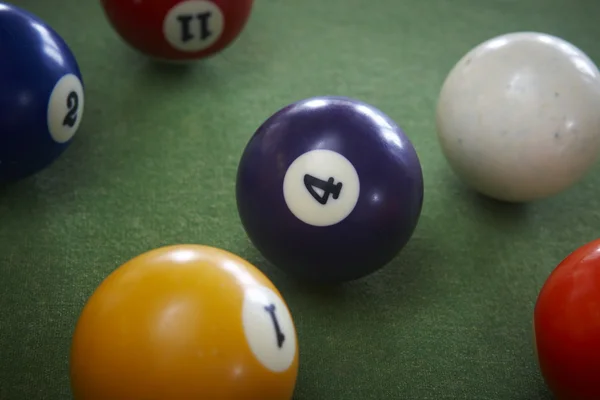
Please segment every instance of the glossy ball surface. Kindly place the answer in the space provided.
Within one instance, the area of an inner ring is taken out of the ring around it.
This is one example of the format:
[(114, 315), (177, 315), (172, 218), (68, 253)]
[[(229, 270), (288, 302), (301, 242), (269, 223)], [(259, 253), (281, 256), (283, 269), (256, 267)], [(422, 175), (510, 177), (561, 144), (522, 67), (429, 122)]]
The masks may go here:
[(71, 386), (75, 400), (129, 400), (138, 399), (171, 400), (206, 399), (217, 400), (291, 400), (298, 371), (298, 346), (295, 327), (288, 307), (271, 281), (251, 264), (237, 256), (221, 249), (197, 245), (178, 245), (155, 249), (130, 260), (110, 274), (99, 286), (88, 300), (77, 323), (72, 342), (70, 365)]
[(233, 43), (243, 30), (250, 16), (254, 0), (172, 0), (150, 1), (126, 0), (101, 0), (104, 11), (111, 25), (125, 42), (147, 56), (164, 61), (189, 61), (208, 57), (220, 52)]
[(58, 33), (38, 17), (23, 9), (0, 2), (0, 85), (0, 169), (0, 184), (25, 178), (49, 166), (66, 150), (80, 125), (84, 108), (84, 92), (81, 74), (76, 59), (68, 46)]
[(242, 155), (237, 174), (237, 206), (242, 223), (250, 239), (263, 256), (278, 267), (300, 278), (331, 283), (358, 279), (378, 270), (394, 258), (410, 239), (419, 220), (423, 199), (423, 180), (421, 166), (414, 147), (398, 125), (376, 108), (358, 100), (341, 97), (316, 97), (297, 102), (281, 109), (264, 122), (251, 138)]
[(451, 70), (442, 87), (437, 106), (437, 131), (442, 150), (453, 170), (468, 186), (489, 197), (508, 202), (528, 202), (552, 196), (570, 187), (584, 176), (596, 160), (600, 149), (600, 74), (595, 64), (580, 49), (558, 37), (536, 32), (516, 32), (493, 38), (471, 49)]
[(600, 238), (580, 247), (563, 260), (548, 277), (539, 294), (534, 310), (534, 336), (535, 348), (541, 372), (547, 384), (558, 400), (591, 400), (600, 398), (600, 386), (598, 380), (600, 371)]

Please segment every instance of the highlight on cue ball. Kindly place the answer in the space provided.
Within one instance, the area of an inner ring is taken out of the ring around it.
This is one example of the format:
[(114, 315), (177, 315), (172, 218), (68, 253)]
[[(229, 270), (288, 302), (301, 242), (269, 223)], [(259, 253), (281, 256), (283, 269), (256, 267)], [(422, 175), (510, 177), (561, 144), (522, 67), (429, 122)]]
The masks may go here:
[(128, 45), (153, 59), (168, 62), (184, 62), (206, 58), (222, 51), (233, 43), (240, 35), (249, 20), (255, 0), (169, 0), (159, 1), (119, 0), (102, 0), (101, 3), (106, 17), (116, 32)]
[(71, 347), (70, 372), (72, 390), (75, 400), (137, 399), (176, 400), (201, 399), (272, 400), (291, 399), (296, 385), (299, 359), (297, 334), (291, 313), (280, 292), (266, 276), (250, 263), (236, 255), (221, 249), (200, 245), (176, 245), (155, 249), (139, 255), (116, 269), (101, 283), (87, 301), (76, 325)]
[(457, 62), (444, 81), (439, 95), (436, 118), (438, 138), (443, 153), (453, 171), (467, 186), (488, 197), (507, 202), (528, 202), (549, 197), (564, 191), (583, 178), (597, 160), (600, 149), (600, 74), (596, 65), (581, 49), (559, 37), (537, 32), (515, 32), (492, 38), (474, 47)]
[(68, 147), (79, 128), (83, 117), (85, 100), (82, 76), (76, 58), (63, 38), (50, 26), (37, 16), (21, 8), (0, 1), (0, 36), (2, 63), (0, 63), (0, 84), (3, 88), (0, 97), (0, 183), (13, 182), (30, 176), (50, 166)]

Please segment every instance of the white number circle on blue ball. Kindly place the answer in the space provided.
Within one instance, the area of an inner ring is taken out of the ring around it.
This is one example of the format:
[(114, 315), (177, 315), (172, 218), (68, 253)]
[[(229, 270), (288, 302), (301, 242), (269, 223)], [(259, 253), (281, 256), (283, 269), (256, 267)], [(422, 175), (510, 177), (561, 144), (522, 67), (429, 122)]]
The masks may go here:
[(84, 93), (82, 84), (79, 78), (73, 74), (67, 74), (60, 79), (54, 87), (49, 99), (47, 110), (47, 123), (49, 132), (54, 141), (58, 143), (64, 143), (70, 140), (74, 135), (78, 129), (81, 122), (84, 109)]
[(358, 175), (352, 163), (344, 156), (334, 151), (320, 149), (307, 152), (298, 157), (289, 167), (284, 178), (283, 189), (285, 201), (292, 214), (305, 223), (315, 226), (331, 226), (345, 219), (354, 209), (358, 201), (360, 192), (360, 183)]

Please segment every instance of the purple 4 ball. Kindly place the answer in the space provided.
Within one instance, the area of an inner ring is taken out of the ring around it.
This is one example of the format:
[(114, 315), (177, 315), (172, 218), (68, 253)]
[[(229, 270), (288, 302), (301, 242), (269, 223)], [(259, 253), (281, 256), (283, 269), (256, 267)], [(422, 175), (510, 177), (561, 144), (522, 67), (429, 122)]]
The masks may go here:
[(359, 279), (380, 269), (392, 260), (409, 241), (418, 223), (423, 203), (423, 179), (421, 166), (415, 149), (401, 129), (386, 115), (369, 104), (345, 97), (316, 97), (297, 102), (281, 109), (262, 124), (247, 144), (238, 168), (236, 191), (238, 211), (245, 230), (254, 245), (272, 264), (302, 279), (330, 283)]

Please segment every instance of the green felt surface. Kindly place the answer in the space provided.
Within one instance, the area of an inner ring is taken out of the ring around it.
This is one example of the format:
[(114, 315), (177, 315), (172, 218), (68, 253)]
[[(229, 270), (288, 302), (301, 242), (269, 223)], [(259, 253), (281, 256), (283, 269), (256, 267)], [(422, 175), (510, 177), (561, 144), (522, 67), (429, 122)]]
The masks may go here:
[[(68, 357), (71, 334), (82, 305), (102, 279), (122, 263), (144, 251), (167, 244), (200, 243), (225, 248), (250, 260), (268, 274), (282, 291), (295, 317), (302, 353), (296, 400), (469, 399), (551, 399), (536, 368), (531, 339), (531, 316), (537, 292), (553, 267), (573, 249), (599, 235), (599, 168), (571, 190), (553, 198), (524, 206), (507, 206), (484, 200), (464, 188), (449, 170), (435, 138), (434, 109), (439, 89), (449, 69), (469, 48), (493, 36), (515, 30), (536, 30), (562, 36), (600, 61), (598, 0), (327, 0), (257, 0), (253, 16), (240, 39), (222, 54), (188, 68), (158, 67), (124, 45), (106, 22), (97, 0), (20, 0), (18, 4), (40, 15), (65, 37), (77, 56), (87, 85), (86, 114), (74, 144), (53, 166), (34, 177), (0, 192), (0, 400), (70, 399)], [(282, 106), (299, 99), (320, 94), (351, 95), (379, 107), (403, 126), (419, 153), (424, 169), (425, 199), (422, 218), (411, 242), (393, 263), (368, 278), (325, 291), (299, 285), (263, 260), (245, 237), (235, 208), (234, 188), (237, 163), (248, 138), (265, 118)]]

